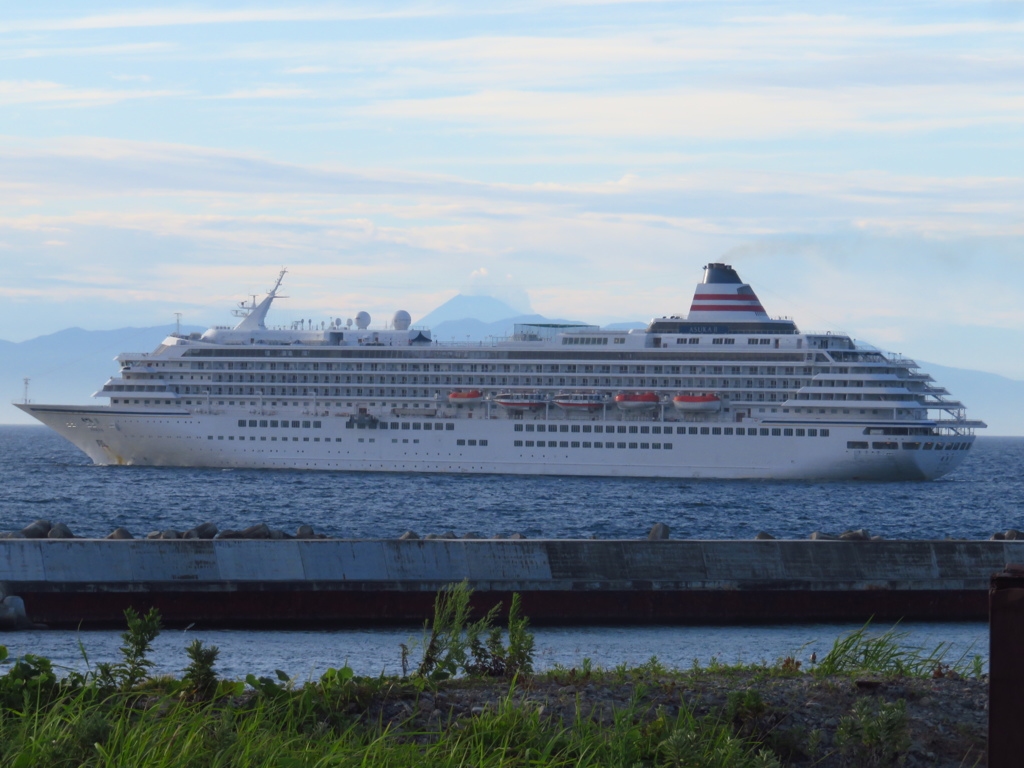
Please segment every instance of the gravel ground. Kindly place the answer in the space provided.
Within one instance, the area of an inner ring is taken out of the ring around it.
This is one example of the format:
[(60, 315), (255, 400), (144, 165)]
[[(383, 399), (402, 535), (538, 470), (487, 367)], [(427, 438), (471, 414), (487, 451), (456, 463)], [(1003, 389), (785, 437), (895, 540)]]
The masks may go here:
[[(740, 734), (756, 734), (774, 746), (784, 765), (853, 766), (890, 764), (937, 767), (984, 766), (987, 731), (988, 681), (950, 676), (932, 679), (851, 677), (820, 678), (804, 674), (769, 676), (750, 670), (700, 671), (691, 673), (623, 679), (606, 674), (590, 676), (571, 672), (541, 676), (519, 684), (512, 697), (515, 706), (539, 708), (542, 716), (570, 724), (579, 713), (608, 723), (614, 711), (635, 704), (640, 718), (654, 719), (659, 713), (673, 715), (682, 707), (724, 720), (730, 693), (754, 691), (746, 700), (756, 702), (731, 722)], [(389, 723), (406, 732), (436, 729), (439, 724), (454, 724), (496, 708), (509, 697), (508, 682), (450, 681), (436, 691), (419, 693), (408, 689), (374, 701), (362, 712), (367, 721)], [(906, 745), (895, 762), (871, 762), (868, 755), (842, 755), (836, 740), (837, 730), (861, 700), (874, 712), (884, 703), (892, 703), (906, 701)]]

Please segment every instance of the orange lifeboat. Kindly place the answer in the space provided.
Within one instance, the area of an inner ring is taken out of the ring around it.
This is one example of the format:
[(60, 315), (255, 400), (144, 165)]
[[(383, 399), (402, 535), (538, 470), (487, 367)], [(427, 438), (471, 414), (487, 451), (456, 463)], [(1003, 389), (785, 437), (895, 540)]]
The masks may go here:
[(449, 403), (453, 405), (475, 405), (481, 402), (483, 398), (482, 393), (478, 390), (475, 389), (462, 392), (451, 392), (448, 396)]
[(628, 410), (636, 410), (652, 408), (659, 404), (660, 399), (657, 394), (649, 392), (640, 392), (636, 393), (622, 393), (615, 396), (614, 401), (620, 408)]
[(718, 411), (721, 407), (721, 401), (718, 396), (705, 394), (706, 395), (678, 395), (673, 398), (673, 404), (675, 408), (681, 411), (692, 412), (707, 412)]

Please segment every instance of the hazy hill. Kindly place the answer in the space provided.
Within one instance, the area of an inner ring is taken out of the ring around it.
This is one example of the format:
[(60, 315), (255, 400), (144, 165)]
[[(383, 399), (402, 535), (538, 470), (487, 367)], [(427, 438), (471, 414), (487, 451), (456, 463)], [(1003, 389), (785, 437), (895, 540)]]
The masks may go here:
[[(6, 403), (23, 400), (25, 376), (29, 378), (29, 398), (36, 402), (79, 404), (93, 402), (91, 395), (119, 370), (114, 358), (122, 352), (149, 351), (156, 348), (168, 334), (176, 330), (173, 325), (146, 328), (127, 328), (103, 331), (90, 331), (74, 328), (18, 343), (0, 341), (0, 391), (5, 407), (0, 407), (0, 423), (29, 423), (33, 421)], [(182, 332), (202, 331), (206, 329), (182, 326)]]
[[(90, 331), (74, 328), (18, 343), (0, 340), (0, 396), (9, 403), (23, 399), (23, 377), (30, 377), (29, 397), (36, 402), (78, 404), (92, 401), (91, 397), (117, 370), (116, 355), (124, 351), (152, 351), (173, 329), (173, 325), (148, 328), (127, 328), (105, 331)], [(953, 368), (922, 362), (922, 369), (932, 374), (936, 381), (968, 406), (971, 417), (985, 420), (991, 426), (981, 434), (994, 435), (1024, 435), (1024, 382), (985, 372)], [(420, 320), (416, 325), (428, 325), (438, 340), (476, 341), (510, 335), (516, 323), (541, 322), (573, 322), (534, 315), (521, 315), (501, 301), (484, 297), (457, 296)], [(12, 406), (0, 407), (0, 423), (29, 423), (33, 421)], [(616, 329), (643, 328), (645, 323), (616, 323)], [(480, 311), (480, 318), (462, 315), (468, 311)], [(198, 327), (182, 327), (185, 332), (206, 330)]]
[(1024, 408), (1020, 407), (1024, 399), (1024, 381), (1015, 380), (996, 374), (972, 370), (947, 367), (920, 361), (923, 370), (931, 374), (938, 384), (950, 390), (950, 399), (960, 400), (968, 407), (968, 416), (985, 421), (990, 428), (980, 434), (1019, 436), (1024, 436)]
[(416, 325), (435, 329), (448, 322), (471, 320), (482, 323), (488, 324), (518, 316), (523, 313), (496, 298), (485, 296), (471, 296), (458, 294), (420, 319), (415, 321)]

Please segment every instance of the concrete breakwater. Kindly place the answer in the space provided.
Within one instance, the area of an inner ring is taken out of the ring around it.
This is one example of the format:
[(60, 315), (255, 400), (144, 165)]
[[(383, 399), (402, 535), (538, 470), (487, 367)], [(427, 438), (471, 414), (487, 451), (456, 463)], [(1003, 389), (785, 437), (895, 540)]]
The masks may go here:
[(9, 628), (24, 620), (54, 626), (120, 625), (125, 607), (158, 608), (168, 624), (200, 623), (205, 626), (345, 625), (421, 621), (430, 614), (436, 592), (448, 584), (465, 580), (475, 591), (475, 606), (485, 608), (520, 592), (526, 614), (536, 622), (561, 623), (645, 622), (650, 623), (768, 622), (888, 619), (985, 620), (990, 576), (1012, 562), (1024, 562), (1024, 541), (745, 540), (741, 541), (412, 539), (384, 540), (291, 539), (287, 540), (197, 539), (0, 539), (0, 599), (7, 608), (0, 618)]

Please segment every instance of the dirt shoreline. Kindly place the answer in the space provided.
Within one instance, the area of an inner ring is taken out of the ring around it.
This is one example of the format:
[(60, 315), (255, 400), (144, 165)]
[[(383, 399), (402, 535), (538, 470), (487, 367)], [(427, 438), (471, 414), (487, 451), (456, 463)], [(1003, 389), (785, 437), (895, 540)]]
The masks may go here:
[[(544, 719), (571, 724), (579, 715), (610, 723), (615, 712), (633, 706), (639, 719), (674, 718), (684, 706), (696, 714), (730, 721), (738, 733), (762, 737), (782, 759), (783, 765), (812, 765), (828, 768), (863, 764), (863, 758), (841, 753), (837, 736), (844, 718), (850, 718), (859, 701), (871, 712), (903, 700), (906, 707), (906, 746), (900, 752), (905, 766), (947, 767), (984, 766), (988, 717), (988, 683), (986, 679), (964, 679), (954, 675), (928, 679), (897, 677), (819, 677), (806, 674), (770, 675), (748, 670), (697, 671), (682, 673), (618, 680), (605, 673), (591, 676), (574, 672), (548, 674), (518, 682), (510, 696), (508, 682), (463, 679), (444, 683), (435, 691), (398, 690), (391, 695), (377, 697), (361, 713), (367, 723), (382, 723), (416, 738), (445, 727), (457, 727), (466, 719), (507, 706), (536, 709)], [(747, 702), (737, 708), (736, 700)]]

